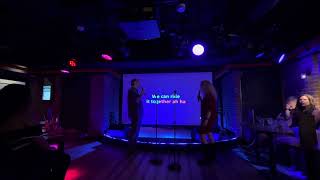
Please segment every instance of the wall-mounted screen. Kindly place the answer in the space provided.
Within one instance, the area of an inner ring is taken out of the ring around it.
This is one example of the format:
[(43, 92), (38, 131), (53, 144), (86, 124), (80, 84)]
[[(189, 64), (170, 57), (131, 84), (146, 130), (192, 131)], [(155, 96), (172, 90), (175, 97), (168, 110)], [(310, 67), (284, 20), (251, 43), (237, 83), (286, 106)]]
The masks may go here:
[(50, 101), (51, 99), (51, 85), (44, 85), (43, 87), (42, 96), (42, 100), (46, 101)]
[(180, 125), (200, 125), (200, 104), (197, 99), (197, 95), (199, 90), (201, 80), (212, 80), (212, 72), (195, 72), (191, 73), (170, 73), (148, 74), (123, 74), (123, 81), (122, 122), (125, 124), (130, 124), (131, 122), (128, 116), (128, 102), (127, 98), (130, 85), (132, 79), (139, 79), (142, 87), (144, 88), (146, 94), (142, 97), (143, 109), (142, 125), (153, 125), (157, 123), (160, 125), (171, 125), (175, 124)]

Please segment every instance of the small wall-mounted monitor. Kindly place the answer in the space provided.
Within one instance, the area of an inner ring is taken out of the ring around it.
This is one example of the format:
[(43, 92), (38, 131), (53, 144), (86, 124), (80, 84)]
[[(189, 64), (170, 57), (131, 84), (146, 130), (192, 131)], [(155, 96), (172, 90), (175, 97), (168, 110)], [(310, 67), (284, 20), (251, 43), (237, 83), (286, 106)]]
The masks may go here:
[(50, 101), (51, 99), (51, 85), (44, 85), (43, 88), (42, 96), (42, 100), (46, 101)]

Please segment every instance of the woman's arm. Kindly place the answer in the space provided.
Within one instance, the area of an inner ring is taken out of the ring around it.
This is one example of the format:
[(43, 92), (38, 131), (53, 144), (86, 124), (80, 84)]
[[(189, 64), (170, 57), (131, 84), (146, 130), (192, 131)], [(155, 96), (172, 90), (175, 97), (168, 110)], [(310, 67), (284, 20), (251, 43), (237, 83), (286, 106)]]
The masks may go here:
[(291, 111), (288, 109), (286, 109), (285, 112), (285, 119), (290, 119), (291, 117)]
[(206, 118), (203, 122), (203, 125), (206, 126), (208, 122), (208, 120), (209, 120), (211, 116), (211, 112), (210, 111), (206, 114)]
[(292, 117), (292, 113), (290, 109), (286, 108), (288, 109), (285, 109), (285, 120), (287, 120), (288, 126), (291, 127), (293, 123)]
[(137, 104), (138, 102), (139, 104), (142, 97), (145, 93), (143, 87), (139, 95), (139, 92), (136, 99)]
[(318, 109), (317, 109), (313, 111), (313, 115), (314, 115), (317, 126), (319, 126), (320, 124), (320, 110)]
[(287, 119), (287, 123), (289, 127), (291, 127), (293, 123), (292, 117), (291, 117)]

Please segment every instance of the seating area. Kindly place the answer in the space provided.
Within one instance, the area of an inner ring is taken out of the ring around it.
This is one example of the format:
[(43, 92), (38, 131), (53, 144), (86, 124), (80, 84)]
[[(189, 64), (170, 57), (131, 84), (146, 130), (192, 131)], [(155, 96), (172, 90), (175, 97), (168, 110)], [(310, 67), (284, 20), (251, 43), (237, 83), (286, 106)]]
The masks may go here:
[[(244, 158), (253, 164), (258, 166), (267, 168), (270, 171), (274, 173), (280, 173), (290, 178), (295, 179), (307, 179), (307, 168), (305, 165), (305, 156), (304, 152), (305, 150), (300, 141), (299, 128), (295, 127), (293, 128), (289, 128), (286, 122), (282, 120), (273, 120), (267, 117), (265, 120), (272, 123), (260, 123), (264, 121), (258, 118), (253, 127), (254, 132), (255, 130), (255, 135), (254, 139), (250, 145), (245, 147), (240, 151), (250, 157)], [(316, 129), (317, 139), (317, 144), (315, 148), (315, 153), (314, 162), (316, 167), (319, 167), (320, 161), (320, 131)], [(242, 153), (240, 156), (244, 156)]]

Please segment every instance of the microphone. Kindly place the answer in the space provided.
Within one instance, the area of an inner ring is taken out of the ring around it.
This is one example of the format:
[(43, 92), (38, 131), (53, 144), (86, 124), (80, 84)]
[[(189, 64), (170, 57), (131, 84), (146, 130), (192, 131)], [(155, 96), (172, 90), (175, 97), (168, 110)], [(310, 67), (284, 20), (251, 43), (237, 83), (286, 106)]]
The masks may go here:
[(144, 89), (145, 88), (141, 87), (141, 90), (139, 94), (142, 96), (143, 95), (145, 95)]
[(176, 89), (175, 91), (174, 89), (174, 95), (178, 94), (177, 93)]

